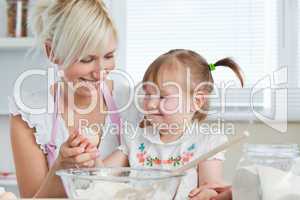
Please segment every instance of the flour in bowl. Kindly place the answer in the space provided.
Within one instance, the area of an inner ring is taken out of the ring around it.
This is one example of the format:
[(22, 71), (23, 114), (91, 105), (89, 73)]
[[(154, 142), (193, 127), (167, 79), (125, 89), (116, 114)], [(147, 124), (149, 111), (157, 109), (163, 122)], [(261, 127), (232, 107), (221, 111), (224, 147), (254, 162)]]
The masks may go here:
[(89, 188), (85, 189), (76, 189), (76, 196), (81, 199), (87, 198), (94, 200), (105, 200), (109, 199), (120, 200), (136, 200), (165, 199), (165, 200), (169, 199), (171, 200), (173, 192), (169, 191), (166, 184), (155, 183), (150, 187), (143, 187), (142, 185), (134, 184), (122, 183), (108, 182), (103, 181), (92, 184)]

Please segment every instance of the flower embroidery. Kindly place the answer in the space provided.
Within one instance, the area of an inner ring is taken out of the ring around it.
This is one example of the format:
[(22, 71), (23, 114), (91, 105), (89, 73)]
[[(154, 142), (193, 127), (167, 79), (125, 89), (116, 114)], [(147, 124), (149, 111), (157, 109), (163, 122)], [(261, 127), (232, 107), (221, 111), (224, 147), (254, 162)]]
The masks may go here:
[(182, 157), (180, 156), (176, 156), (178, 157), (172, 157), (168, 159), (171, 160), (172, 165), (175, 167), (180, 165), (181, 163), (181, 161)]
[(146, 152), (142, 152), (144, 153), (137, 153), (137, 156), (139, 163), (144, 163), (145, 159), (145, 156)]
[(143, 152), (145, 148), (145, 144), (143, 143), (141, 143), (138, 149), (142, 152)]
[(195, 144), (192, 144), (188, 149), (188, 151), (191, 151), (195, 149)]
[(185, 152), (181, 155), (176, 156), (172, 156), (169, 158), (165, 160), (162, 160), (160, 159), (156, 156), (147, 155), (147, 153), (145, 150), (145, 144), (143, 143), (141, 143), (138, 148), (139, 152), (136, 155), (137, 158), (139, 163), (144, 166), (147, 166), (152, 167), (155, 165), (171, 165), (175, 167), (186, 164), (187, 163), (193, 159), (194, 154), (192, 151), (196, 149), (196, 145), (194, 144), (193, 144), (189, 147), (188, 148), (186, 152)]
[(188, 163), (192, 158), (194, 154), (190, 152), (185, 152), (182, 157), (182, 162), (184, 163)]

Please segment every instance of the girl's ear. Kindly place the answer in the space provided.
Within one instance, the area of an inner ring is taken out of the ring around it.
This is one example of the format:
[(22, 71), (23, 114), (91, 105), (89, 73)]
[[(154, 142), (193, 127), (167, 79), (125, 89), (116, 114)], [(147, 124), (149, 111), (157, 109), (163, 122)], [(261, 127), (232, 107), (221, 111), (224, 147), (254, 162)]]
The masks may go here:
[(196, 91), (193, 97), (192, 107), (192, 111), (194, 112), (201, 109), (205, 102), (205, 96), (206, 94), (202, 91)]
[(55, 58), (54, 52), (52, 50), (52, 45), (50, 40), (47, 40), (44, 45), (46, 54), (48, 58), (48, 60), (49, 58), (51, 62), (55, 64), (59, 64), (58, 60), (56, 59)]

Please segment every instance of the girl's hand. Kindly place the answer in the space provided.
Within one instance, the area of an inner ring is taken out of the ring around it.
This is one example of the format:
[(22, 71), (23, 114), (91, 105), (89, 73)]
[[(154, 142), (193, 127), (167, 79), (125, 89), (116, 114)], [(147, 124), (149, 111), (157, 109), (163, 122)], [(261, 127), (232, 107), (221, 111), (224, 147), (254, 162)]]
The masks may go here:
[(212, 183), (202, 183), (199, 188), (197, 188), (192, 191), (191, 192), (189, 196), (190, 198), (190, 195), (194, 195), (194, 193), (198, 193), (205, 190), (213, 190), (218, 194), (208, 200), (232, 200), (232, 193), (231, 186), (226, 186), (222, 184)]
[(105, 167), (105, 165), (102, 159), (98, 158), (97, 160), (96, 158), (95, 165), (97, 167)]
[(231, 186), (225, 186), (227, 187), (223, 187), (215, 188), (215, 189), (218, 193), (218, 195), (212, 199), (210, 200), (232, 200), (232, 190)]
[(218, 195), (218, 194), (214, 189), (206, 188), (200, 186), (200, 187), (194, 189), (190, 192), (189, 197), (190, 200), (210, 200)]
[(78, 131), (75, 131), (74, 133), (69, 136), (68, 140), (64, 143), (62, 145), (60, 149), (59, 155), (56, 161), (56, 163), (58, 167), (57, 168), (61, 169), (74, 168), (74, 167), (78, 168), (93, 167), (95, 164), (95, 159), (97, 158), (98, 154), (97, 148), (89, 142), (86, 138), (81, 135), (80, 135)]

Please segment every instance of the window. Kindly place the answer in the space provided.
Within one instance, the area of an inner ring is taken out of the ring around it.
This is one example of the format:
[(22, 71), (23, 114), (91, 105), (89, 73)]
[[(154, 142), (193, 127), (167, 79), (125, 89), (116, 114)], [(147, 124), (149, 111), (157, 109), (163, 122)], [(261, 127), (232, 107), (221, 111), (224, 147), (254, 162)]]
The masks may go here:
[(291, 12), (286, 12), (289, 18), (286, 20), (289, 22), (288, 27), (288, 44), (290, 44), (290, 51), (286, 54), (290, 55), (290, 62), (288, 66), (289, 70), (289, 80), (291, 79), (289, 84), (288, 103), (288, 109), (289, 119), (293, 121), (300, 121), (300, 2), (297, 0), (293, 0), (291, 1), (286, 1), (286, 8), (292, 10)]
[[(164, 1), (158, 0), (146, 1), (132, 0), (128, 0), (127, 7), (127, 70), (134, 76), (135, 80), (139, 80), (147, 67), (157, 56), (173, 48), (182, 48), (193, 49), (205, 57), (210, 62), (214, 62), (221, 58), (228, 56), (233, 56), (242, 67), (246, 76), (246, 85), (251, 85), (255, 82), (267, 71), (269, 66), (265, 65), (266, 46), (270, 45), (275, 52), (276, 50), (276, 34), (271, 28), (276, 29), (276, 27), (265, 27), (265, 25), (273, 24), (276, 19), (271, 16), (268, 22), (266, 17), (269, 4), (274, 7), (276, 3), (267, 3), (263, 1), (244, 0), (246, 1), (230, 0), (225, 1), (219, 0), (206, 0), (202, 1), (194, 0), (168, 0)], [(229, 70), (221, 68), (214, 72), (215, 80), (231, 80), (233, 76)], [(277, 52), (271, 54), (270, 61), (276, 61), (277, 57)], [(264, 42), (269, 37), (269, 43)], [(271, 64), (277, 66), (275, 62)]]
[[(289, 93), (293, 100), (289, 100), (293, 107), (300, 107), (299, 100), (297, 101), (299, 82), (300, 51), (290, 51), (296, 44), (288, 39), (290, 33), (300, 33), (300, 19), (298, 15), (300, 7), (296, 0), (287, 1), (283, 0), (266, 1), (262, 0), (200, 0), (153, 0), (149, 1), (131, 0), (122, 1), (124, 13), (122, 18), (119, 11), (123, 9), (113, 1), (113, 11), (122, 36), (125, 41), (121, 45), (121, 66), (125, 66), (126, 71), (131, 75), (136, 82), (140, 81), (147, 67), (159, 55), (173, 48), (183, 48), (195, 50), (206, 58), (211, 63), (228, 56), (233, 57), (241, 66), (245, 75), (245, 89), (240, 89), (237, 80), (232, 72), (228, 69), (219, 67), (213, 73), (214, 79), (217, 85), (224, 81), (234, 80), (237, 87), (229, 90), (226, 96), (228, 110), (233, 111), (237, 110), (247, 114), (247, 119), (250, 109), (250, 99), (252, 87), (267, 75), (284, 66), (288, 66), (289, 74), (289, 89)], [(254, 106), (258, 109), (273, 112), (272, 92), (260, 92), (254, 98)], [(293, 64), (287, 62), (291, 52), (296, 60)], [(217, 108), (219, 104), (219, 100), (215, 100), (211, 103)], [(287, 48), (282, 48), (282, 42), (287, 42)], [(265, 84), (258, 84), (260, 88), (269, 86)], [(293, 114), (295, 120), (300, 115)], [(287, 20), (291, 25), (286, 25)], [(294, 35), (295, 40), (299, 35)], [(288, 28), (294, 29), (288, 32)], [(296, 20), (299, 25), (295, 26)], [(296, 16), (297, 21), (292, 15)], [(300, 41), (297, 40), (299, 46)]]

